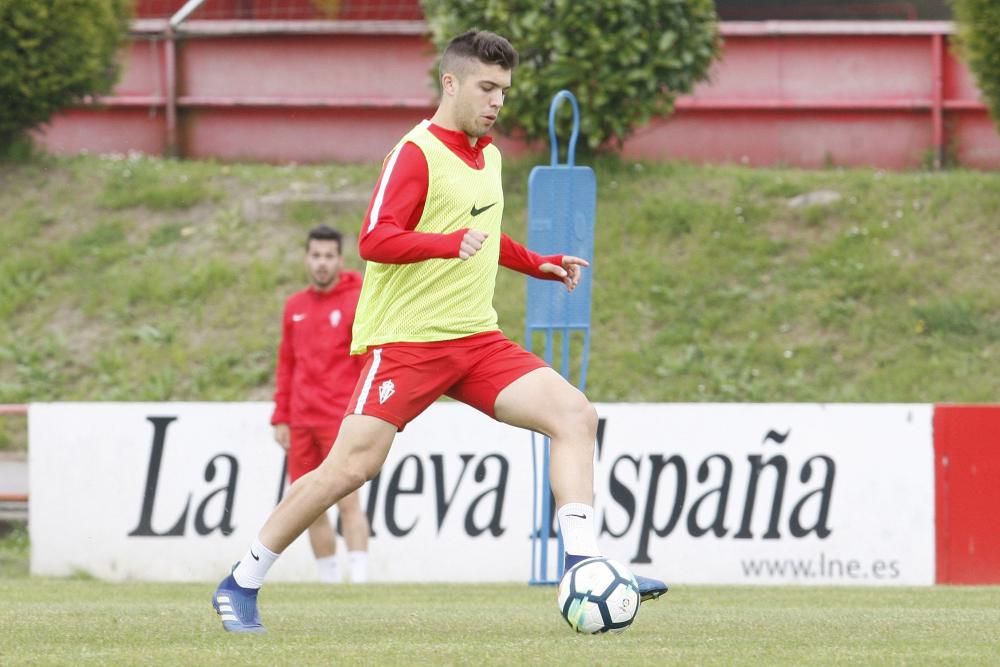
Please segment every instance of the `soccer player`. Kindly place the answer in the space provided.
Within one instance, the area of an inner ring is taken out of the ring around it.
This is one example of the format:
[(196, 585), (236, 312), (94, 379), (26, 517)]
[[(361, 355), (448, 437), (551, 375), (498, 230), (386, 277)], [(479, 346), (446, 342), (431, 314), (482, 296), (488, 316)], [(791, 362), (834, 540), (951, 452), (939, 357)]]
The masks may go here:
[[(566, 568), (589, 556), (598, 555), (592, 495), (597, 413), (584, 394), (538, 358), (507, 339), (499, 329), (492, 299), (499, 265), (539, 278), (559, 281), (573, 291), (587, 262), (569, 255), (538, 256), (500, 232), (503, 203), (500, 154), (488, 135), (504, 103), (518, 55), (506, 39), (490, 32), (469, 31), (453, 39), (444, 51), (440, 65), (441, 101), (435, 114), (405, 135), (386, 158), (360, 233), (358, 250), (367, 263), (351, 352), (366, 355), (366, 361), (334, 447), (319, 468), (299, 479), (272, 513), (232, 574), (220, 583), (212, 599), (227, 631), (262, 632), (256, 597), (267, 572), (283, 550), (326, 509), (379, 473), (397, 432), (443, 394), (460, 400), (503, 422), (547, 435), (550, 439), (550, 480), (566, 551)], [(642, 599), (654, 599), (667, 591), (665, 583), (639, 577)]]
[[(317, 467), (327, 456), (335, 440), (364, 361), (363, 357), (350, 355), (351, 336), (362, 280), (358, 272), (343, 269), (342, 234), (328, 226), (320, 224), (307, 235), (305, 261), (311, 286), (290, 296), (285, 303), (276, 374), (275, 406), (271, 421), (276, 442), (288, 452), (288, 476), (292, 483)], [(354, 584), (367, 582), (367, 549), (369, 530), (368, 518), (361, 510), (358, 493), (354, 491), (337, 502), (347, 549), (350, 579)], [(336, 535), (327, 514), (323, 512), (308, 528), (309, 540), (318, 566), (320, 582), (337, 583), (343, 579), (336, 553)]]

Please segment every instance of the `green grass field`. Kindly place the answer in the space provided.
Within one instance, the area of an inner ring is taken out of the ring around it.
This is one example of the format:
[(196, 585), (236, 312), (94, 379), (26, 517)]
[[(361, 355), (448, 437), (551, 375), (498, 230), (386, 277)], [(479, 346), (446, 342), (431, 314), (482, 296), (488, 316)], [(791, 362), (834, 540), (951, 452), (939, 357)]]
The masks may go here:
[(675, 586), (665, 598), (643, 605), (633, 626), (624, 635), (591, 637), (573, 634), (557, 613), (554, 588), (518, 584), (470, 586), (423, 584), (322, 587), (302, 584), (269, 584), (261, 595), (261, 610), (268, 633), (257, 637), (225, 634), (210, 604), (213, 584), (106, 583), (88, 579), (29, 578), (28, 573), (29, 540), (22, 525), (8, 524), (0, 545), (0, 665), (96, 665), (143, 664), (196, 666), (214, 664), (281, 665), (322, 664), (422, 665), (515, 664), (784, 665), (823, 664), (994, 665), (1000, 660), (1000, 587), (846, 588)]
[[(630, 162), (604, 156), (594, 163), (598, 184), (592, 351), (587, 392), (596, 401), (721, 402), (988, 402), (1000, 395), (1000, 374), (984, 372), (1000, 358), (1000, 294), (995, 285), (1000, 256), (1000, 174), (961, 171), (892, 173), (868, 169), (797, 170)], [(137, 156), (81, 156), (0, 165), (0, 247), (17, 249), (0, 257), (0, 402), (91, 400), (269, 400), (283, 298), (305, 284), (301, 242), (309, 226), (326, 221), (347, 233), (349, 265), (361, 268), (354, 244), (378, 170), (378, 164), (275, 166), (164, 160)], [(531, 167), (548, 160), (539, 155), (505, 163), (505, 231), (526, 241), (526, 183)], [(501, 326), (515, 340), (523, 339), (525, 277), (501, 270), (495, 299)], [(796, 196), (833, 191), (839, 200), (796, 207)], [(0, 448), (18, 447), (0, 422)]]
[(515, 584), (466, 586), (421, 584), (321, 587), (297, 584), (271, 584), (261, 595), (261, 610), (269, 633), (257, 637), (224, 634), (210, 604), (212, 584), (114, 584), (91, 581), (16, 578), (0, 580), (0, 664), (52, 664), (101, 665), (118, 664), (197, 665), (224, 664), (285, 665), (315, 664), (430, 665), (513, 664), (634, 665), (830, 664), (995, 665), (1000, 659), (1000, 588), (827, 588), (677, 587), (663, 599), (643, 605), (633, 626), (623, 636), (575, 636), (557, 614), (554, 589)]

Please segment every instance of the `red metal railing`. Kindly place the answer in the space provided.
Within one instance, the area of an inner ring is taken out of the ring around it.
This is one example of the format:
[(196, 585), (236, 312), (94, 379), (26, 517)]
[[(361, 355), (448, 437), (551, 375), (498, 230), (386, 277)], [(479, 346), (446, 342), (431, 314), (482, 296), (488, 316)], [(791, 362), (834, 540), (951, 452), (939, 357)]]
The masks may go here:
[[(419, 0), (205, 0), (198, 9), (196, 18), (229, 20), (248, 19), (264, 20), (337, 18), (342, 19), (362, 18), (379, 20), (407, 18), (424, 19)], [(716, 2), (716, 10), (722, 20), (755, 21), (774, 19), (795, 20), (811, 19), (838, 20), (879, 19), (915, 20), (933, 18), (948, 18), (948, 13), (943, 0), (935, 2), (903, 0), (867, 0), (818, 2), (814, 0), (803, 2)], [(185, 0), (135, 0), (135, 16), (145, 18), (160, 18), (172, 15), (184, 5)]]
[(859, 111), (866, 112), (907, 111), (930, 112), (934, 167), (941, 167), (946, 149), (946, 137), (944, 125), (945, 111), (986, 111), (986, 106), (977, 99), (946, 99), (944, 85), (945, 58), (951, 56), (946, 51), (946, 40), (954, 31), (953, 23), (942, 21), (905, 21), (855, 22), (805, 21), (767, 21), (752, 23), (723, 23), (722, 33), (725, 38), (808, 37), (828, 38), (832, 36), (882, 38), (926, 38), (930, 64), (928, 93), (923, 96), (854, 98), (837, 96), (800, 99), (784, 97), (763, 97), (759, 99), (712, 97), (700, 100), (697, 96), (678, 99), (676, 106), (677, 110), (746, 112), (761, 111)]
[[(95, 101), (104, 108), (77, 109), (56, 119), (40, 138), (53, 152), (123, 152), (171, 153), (184, 156), (275, 161), (378, 161), (391, 147), (391, 141), (435, 107), (428, 77), (433, 55), (423, 21), (187, 21), (171, 33), (165, 21), (136, 21), (124, 78), (113, 95)], [(967, 68), (947, 47), (954, 25), (944, 21), (908, 22), (765, 21), (720, 24), (726, 48), (709, 81), (677, 101), (677, 113), (668, 119), (656, 119), (625, 143), (625, 156), (644, 159), (681, 158), (697, 161), (822, 166), (828, 163), (903, 168), (942, 163), (947, 154), (969, 167), (1000, 168), (1000, 142)], [(505, 140), (504, 147), (517, 149), (518, 143)]]
[[(352, 20), (361, 19), (373, 20), (424, 19), (419, 0), (206, 0), (197, 9), (195, 18), (218, 20), (311, 20), (334, 19)], [(134, 16), (142, 18), (166, 18), (176, 13), (184, 5), (186, 0), (136, 0)]]

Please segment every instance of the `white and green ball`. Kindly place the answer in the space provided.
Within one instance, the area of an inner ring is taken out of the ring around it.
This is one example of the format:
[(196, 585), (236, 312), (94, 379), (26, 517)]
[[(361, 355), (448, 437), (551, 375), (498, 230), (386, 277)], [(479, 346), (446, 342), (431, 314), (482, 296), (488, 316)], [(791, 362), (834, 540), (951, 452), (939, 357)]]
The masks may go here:
[(640, 600), (637, 581), (630, 570), (619, 562), (603, 557), (584, 559), (565, 573), (559, 585), (558, 604), (563, 617), (575, 632), (589, 634), (622, 632), (631, 625), (637, 613)]

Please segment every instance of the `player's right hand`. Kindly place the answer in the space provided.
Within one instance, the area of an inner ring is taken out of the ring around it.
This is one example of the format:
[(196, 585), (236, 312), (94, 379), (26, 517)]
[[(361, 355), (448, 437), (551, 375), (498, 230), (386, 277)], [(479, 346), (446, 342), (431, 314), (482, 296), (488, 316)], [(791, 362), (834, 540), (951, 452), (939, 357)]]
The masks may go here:
[(287, 453), (290, 443), (290, 428), (288, 424), (274, 424), (274, 439)]
[(459, 251), (459, 258), (464, 261), (475, 255), (482, 247), (488, 237), (488, 234), (479, 230), (469, 229), (465, 234), (462, 240)]

